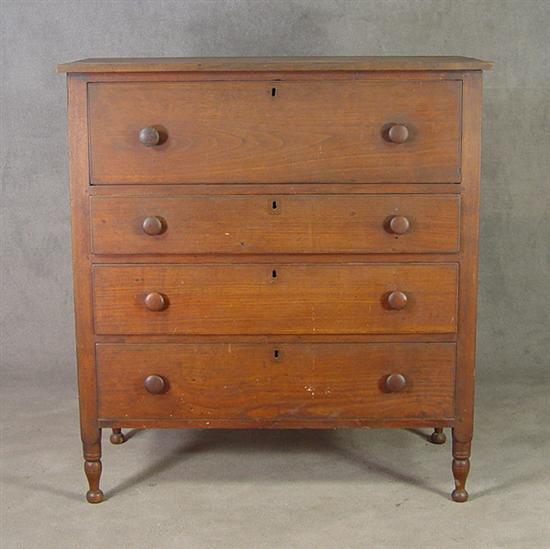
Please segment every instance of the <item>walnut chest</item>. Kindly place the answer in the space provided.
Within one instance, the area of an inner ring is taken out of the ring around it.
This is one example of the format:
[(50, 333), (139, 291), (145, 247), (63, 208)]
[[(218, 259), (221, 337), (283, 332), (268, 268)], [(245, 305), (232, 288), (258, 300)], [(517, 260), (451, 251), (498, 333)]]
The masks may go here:
[(482, 70), (492, 66), (487, 62), (461, 57), (345, 57), (341, 58), (91, 59), (58, 66), (68, 76), (71, 197), (79, 395), (88, 502), (101, 502), (101, 429), (112, 428), (111, 442), (124, 443), (122, 428), (257, 428), (414, 427), (433, 428), (432, 443), (445, 443), (444, 428), (452, 428), (454, 501), (465, 501), (473, 422), (480, 135)]

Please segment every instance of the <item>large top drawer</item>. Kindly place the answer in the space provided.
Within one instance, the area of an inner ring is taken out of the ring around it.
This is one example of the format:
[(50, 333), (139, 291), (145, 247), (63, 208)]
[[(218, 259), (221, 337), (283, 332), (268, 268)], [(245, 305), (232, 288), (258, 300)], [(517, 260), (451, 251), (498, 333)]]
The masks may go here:
[(435, 81), (316, 81), (282, 82), (278, 81), (89, 83), (89, 104), (91, 183), (98, 184), (165, 183), (247, 183), (358, 182), (447, 183), (460, 181), (461, 103), (461, 82), (457, 80)]

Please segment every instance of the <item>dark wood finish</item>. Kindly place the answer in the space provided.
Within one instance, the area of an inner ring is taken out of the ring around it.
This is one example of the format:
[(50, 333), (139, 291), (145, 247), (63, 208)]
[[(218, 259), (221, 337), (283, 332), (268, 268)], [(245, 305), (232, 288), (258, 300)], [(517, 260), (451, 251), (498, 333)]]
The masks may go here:
[(454, 458), (452, 464), (452, 470), (455, 482), (455, 488), (452, 493), (452, 499), (456, 502), (467, 502), (469, 495), (465, 488), (466, 481), (470, 468), (470, 462), (469, 458), (459, 459)]
[(468, 493), (466, 490), (466, 480), (470, 471), (470, 448), (469, 443), (465, 446), (457, 437), (457, 429), (453, 427), (453, 476), (455, 480), (455, 488), (451, 495), (452, 499), (458, 503), (463, 503), (468, 500)]
[(444, 432), (443, 433), (443, 428), (438, 428), (436, 427), (430, 437), (430, 441), (434, 444), (439, 444), (437, 445), (444, 444), (446, 441), (446, 436)]
[(367, 56), (341, 57), (226, 57), (192, 58), (93, 58), (57, 65), (58, 72), (94, 73), (99, 72), (131, 73), (158, 72), (164, 73), (189, 71), (194, 72), (226, 72), (305, 71), (446, 71), (490, 69), (494, 63), (468, 57), (450, 56)]
[(93, 314), (90, 252), (91, 248), (88, 184), (87, 108), (86, 81), (71, 76), (68, 81), (68, 113), (72, 244), (74, 301), (75, 307), (76, 354), (78, 369), (78, 383), (81, 437), (83, 446), (84, 466), (89, 485), (87, 500), (91, 503), (97, 503), (103, 500), (103, 494), (99, 488), (99, 480), (101, 473), (101, 429), (98, 423), (96, 375), (93, 324)]
[(120, 428), (112, 428), (112, 433), (110, 436), (110, 442), (115, 445), (119, 445), (125, 442), (125, 438)]
[(457, 497), (459, 501), (468, 495), (460, 491), (464, 487), (469, 468), (473, 430), (476, 330), (478, 246), (479, 228), (479, 192), (481, 133), (481, 73), (470, 73), (464, 76), (463, 84), (464, 104), (462, 158), (464, 178), (466, 189), (462, 196), (461, 233), (462, 241), (460, 253), (459, 300), (459, 327), (457, 353), (456, 408), (457, 417), (453, 429), (453, 460), (468, 461), (468, 470), (463, 463), (459, 467), (458, 476), (461, 483)]
[(74, 275), (80, 417), (89, 502), (101, 502), (101, 428), (112, 428), (111, 442), (121, 443), (123, 428), (237, 428), (432, 427), (431, 442), (444, 443), (443, 428), (453, 428), (453, 501), (465, 501), (473, 425), (481, 100), (481, 71), (491, 63), (465, 58), (328, 58), (218, 59), (86, 60), (58, 67), (72, 73), (68, 80)]
[(402, 374), (390, 374), (385, 378), (384, 383), (384, 387), (387, 392), (392, 393), (401, 392), (406, 388), (407, 384), (407, 378)]
[(399, 311), (404, 309), (407, 305), (408, 301), (408, 297), (404, 292), (400, 291), (393, 291), (388, 294), (387, 299), (387, 303), (390, 309)]
[(164, 378), (155, 374), (153, 374), (146, 377), (143, 384), (146, 391), (152, 394), (157, 395), (166, 392), (167, 388), (167, 384)]
[(92, 197), (92, 219), (93, 249), (96, 254), (209, 254), (338, 253), (382, 253), (457, 252), (459, 243), (459, 197), (454, 195), (370, 195), (352, 196), (342, 195), (292, 196), (273, 194), (252, 196), (122, 197)]
[[(369, 265), (353, 264), (331, 265), (273, 265), (242, 264), (231, 265), (95, 266), (94, 274), (95, 328), (97, 334), (353, 334), (379, 333), (450, 333), (456, 330), (457, 267), (453, 264), (423, 265)], [(163, 311), (154, 313), (143, 305), (143, 296), (151, 295), (151, 290), (162, 293), (170, 303)], [(402, 308), (403, 297), (398, 287), (407, 291), (406, 308)]]
[[(176, 418), (241, 419), (330, 418), (334, 420), (365, 417), (408, 418), (416, 417), (451, 418), (454, 410), (454, 372), (455, 346), (451, 344), (300, 344), (229, 344), (207, 345), (124, 345), (102, 344), (98, 346), (99, 399), (100, 418)], [(395, 370), (407, 377), (407, 384), (387, 391), (384, 383)], [(155, 392), (144, 386), (143, 380), (146, 376), (155, 377)], [(169, 387), (165, 393), (165, 380)]]
[[(319, 82), (275, 82), (99, 83), (89, 84), (89, 111), (92, 184), (230, 183), (368, 182), (439, 183), (460, 181), (460, 149), (462, 86), (459, 80), (420, 82), (336, 82), (327, 80)], [(156, 147), (143, 147), (135, 130), (150, 122), (163, 128), (166, 140)], [(384, 138), (388, 127), (399, 122), (406, 123), (411, 135), (407, 141), (397, 146)]]
[(88, 480), (89, 486), (86, 496), (87, 501), (94, 504), (103, 502), (104, 495), (101, 489), (99, 488), (100, 478), (102, 470), (102, 464), (99, 459), (94, 461), (86, 460), (84, 463), (84, 468), (86, 476)]

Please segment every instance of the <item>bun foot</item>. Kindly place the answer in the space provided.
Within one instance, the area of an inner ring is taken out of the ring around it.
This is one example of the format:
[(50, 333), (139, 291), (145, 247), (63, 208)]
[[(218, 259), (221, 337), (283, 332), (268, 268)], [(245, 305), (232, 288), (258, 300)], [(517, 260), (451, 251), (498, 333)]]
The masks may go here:
[(110, 437), (110, 442), (115, 445), (118, 445), (124, 443), (126, 439), (125, 438), (120, 428), (112, 428), (112, 433)]
[(99, 490), (89, 490), (86, 495), (86, 498), (88, 502), (94, 504), (101, 503), (104, 499), (104, 495), (102, 491), (98, 489)]
[(452, 493), (452, 500), (455, 502), (460, 502), (460, 503), (468, 501), (469, 494), (468, 493), (465, 489), (455, 489)]
[(442, 428), (435, 428), (433, 432), (430, 437), (430, 441), (434, 444), (439, 444), (437, 445), (444, 444), (446, 441), (446, 436)]

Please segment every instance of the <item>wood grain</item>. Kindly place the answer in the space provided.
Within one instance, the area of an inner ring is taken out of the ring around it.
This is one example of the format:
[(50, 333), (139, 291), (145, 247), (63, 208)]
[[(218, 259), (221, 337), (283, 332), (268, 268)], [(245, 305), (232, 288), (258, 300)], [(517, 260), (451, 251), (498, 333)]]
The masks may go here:
[[(262, 196), (200, 196), (180, 198), (120, 197), (93, 197), (91, 204), (93, 251), (97, 254), (195, 254), (344, 253), (457, 252), (459, 239), (459, 197), (442, 195), (326, 196), (291, 196), (266, 195)], [(400, 235), (393, 233), (391, 227), (404, 215), (410, 225), (405, 234)], [(153, 228), (145, 231), (143, 227), (146, 219)]]
[[(455, 346), (451, 344), (275, 344), (248, 345), (227, 343), (210, 345), (98, 345), (99, 406), (101, 418), (182, 418), (275, 420), (298, 418), (315, 418), (336, 421), (347, 418), (451, 418), (453, 413), (453, 401)], [(388, 376), (397, 372), (407, 378), (407, 386), (398, 393), (385, 392), (384, 383)], [(151, 375), (161, 376), (167, 383), (166, 393), (152, 395), (144, 388), (144, 380)]]
[(202, 72), (222, 72), (243, 71), (247, 72), (280, 71), (365, 71), (384, 71), (473, 70), (490, 69), (494, 63), (473, 58), (456, 56), (365, 56), (315, 57), (214, 57), (196, 58), (184, 57), (168, 58), (90, 58), (57, 65), (57, 72), (80, 72), (84, 73), (107, 72), (127, 73), (136, 72), (179, 72), (183, 71)]
[[(355, 334), (378, 333), (453, 333), (456, 328), (457, 268), (456, 264), (412, 265), (389, 264), (277, 265), (275, 258), (273, 264), (116, 266), (94, 266), (95, 331), (99, 334)], [(164, 311), (151, 312), (144, 305), (145, 296), (154, 291), (164, 295), (169, 304)], [(388, 294), (395, 290), (406, 292), (408, 300), (407, 307), (400, 311), (391, 310), (386, 302)]]
[[(457, 80), (441, 81), (315, 82), (92, 83), (88, 85), (92, 184), (235, 183), (362, 183), (390, 182), (395, 183), (455, 183), (460, 181), (461, 82)], [(139, 141), (140, 129), (155, 126), (165, 136), (161, 145), (146, 148)], [(385, 136), (390, 124), (405, 124), (409, 130), (409, 139), (403, 144), (390, 143)]]

